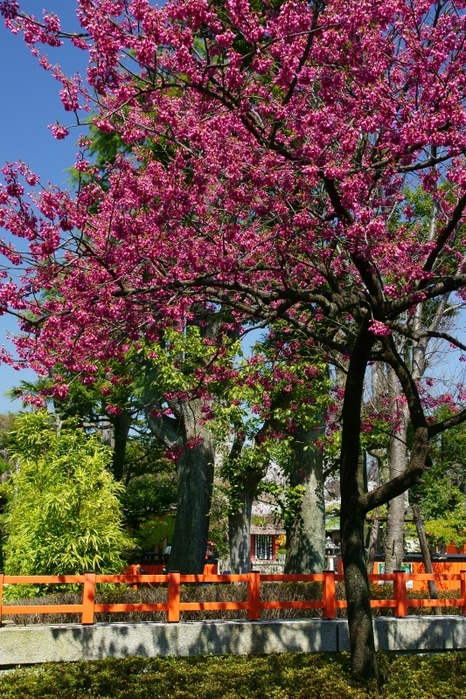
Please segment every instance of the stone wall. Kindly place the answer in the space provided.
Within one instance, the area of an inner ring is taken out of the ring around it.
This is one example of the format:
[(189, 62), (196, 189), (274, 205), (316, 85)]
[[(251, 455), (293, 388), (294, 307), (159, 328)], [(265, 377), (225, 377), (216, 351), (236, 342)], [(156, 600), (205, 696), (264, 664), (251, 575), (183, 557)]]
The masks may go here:
[[(186, 622), (175, 624), (153, 622), (98, 624), (87, 626), (69, 624), (58, 626), (5, 626), (0, 629), (0, 670), (17, 665), (59, 661), (93, 660), (108, 657), (124, 658), (137, 655), (147, 657), (238, 654), (247, 655), (286, 652), (331, 652), (349, 650), (348, 628), (346, 620), (308, 620)], [(399, 619), (384, 617), (374, 618), (374, 625), (377, 649), (418, 652), (466, 649), (466, 618), (458, 616), (433, 617), (410, 617)]]

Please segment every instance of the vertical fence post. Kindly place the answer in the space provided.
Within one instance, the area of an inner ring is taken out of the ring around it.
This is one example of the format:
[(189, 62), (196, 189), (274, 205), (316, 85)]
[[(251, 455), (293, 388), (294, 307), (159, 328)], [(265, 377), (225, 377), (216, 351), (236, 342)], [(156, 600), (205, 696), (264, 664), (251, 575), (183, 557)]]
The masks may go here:
[(82, 624), (93, 624), (94, 622), (95, 589), (96, 574), (93, 572), (87, 572), (84, 574), (83, 595)]
[(323, 608), (323, 615), (325, 619), (335, 619), (336, 615), (336, 594), (335, 571), (331, 570), (326, 570), (324, 573), (323, 596), (324, 607)]
[(261, 615), (260, 602), (260, 573), (256, 571), (252, 571), (248, 573), (248, 620), (259, 620)]
[(407, 604), (407, 598), (405, 576), (405, 571), (401, 570), (395, 570), (394, 573), (395, 577), (394, 582), (394, 597), (396, 601), (395, 612), (395, 617), (406, 617), (408, 605)]
[(180, 573), (176, 571), (172, 571), (168, 573), (168, 603), (167, 620), (168, 622), (177, 623), (180, 619)]
[(466, 570), (462, 570), (460, 571), (461, 577), (461, 602), (462, 600), (461, 613), (466, 616)]
[(2, 605), (3, 591), (4, 575), (3, 571), (0, 571), (0, 627), (2, 624)]

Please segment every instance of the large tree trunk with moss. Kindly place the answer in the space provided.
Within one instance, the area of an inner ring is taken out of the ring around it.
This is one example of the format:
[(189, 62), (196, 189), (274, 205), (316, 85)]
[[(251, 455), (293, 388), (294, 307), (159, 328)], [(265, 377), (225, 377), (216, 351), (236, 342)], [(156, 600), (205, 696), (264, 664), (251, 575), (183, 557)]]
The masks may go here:
[(183, 430), (183, 452), (177, 463), (178, 485), (177, 511), (174, 534), (168, 568), (187, 574), (202, 574), (204, 567), (208, 536), (210, 507), (212, 494), (215, 456), (215, 447), (213, 434), (203, 424), (202, 403), (200, 399), (182, 401), (177, 408), (182, 417), (181, 426)]
[(321, 431), (306, 431), (300, 427), (295, 432), (293, 445), (294, 457), (290, 477), (290, 483), (292, 487), (302, 485), (305, 489), (291, 520), (286, 528), (287, 546), (285, 568), (285, 573), (318, 573), (323, 570), (325, 561), (325, 510), (322, 451), (314, 444)]
[(199, 574), (203, 572), (208, 537), (209, 517), (213, 485), (215, 450), (214, 435), (204, 425), (204, 416), (201, 410), (203, 404), (200, 399), (188, 399), (170, 402), (173, 417), (163, 415), (155, 418), (153, 408), (160, 406), (160, 400), (152, 389), (153, 383), (149, 374), (146, 396), (146, 417), (148, 425), (153, 435), (169, 448), (181, 452), (177, 462), (178, 494), (174, 536), (169, 562), (170, 569), (189, 574)]
[(235, 496), (235, 507), (232, 513), (230, 513), (228, 520), (230, 555), (230, 563), (232, 572), (238, 574), (247, 573), (250, 569), (251, 547), (251, 517), (252, 507), (258, 484), (264, 475), (263, 469), (251, 471), (245, 475), (242, 486)]

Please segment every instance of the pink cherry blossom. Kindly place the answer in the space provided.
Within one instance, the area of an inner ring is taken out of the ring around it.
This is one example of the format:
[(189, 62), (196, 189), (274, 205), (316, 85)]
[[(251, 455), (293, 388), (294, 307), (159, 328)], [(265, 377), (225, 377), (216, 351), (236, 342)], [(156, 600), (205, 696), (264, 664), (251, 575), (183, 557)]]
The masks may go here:
[(69, 129), (59, 124), (54, 124), (47, 127), (51, 129), (53, 135), (57, 140), (61, 140), (65, 138), (69, 135)]

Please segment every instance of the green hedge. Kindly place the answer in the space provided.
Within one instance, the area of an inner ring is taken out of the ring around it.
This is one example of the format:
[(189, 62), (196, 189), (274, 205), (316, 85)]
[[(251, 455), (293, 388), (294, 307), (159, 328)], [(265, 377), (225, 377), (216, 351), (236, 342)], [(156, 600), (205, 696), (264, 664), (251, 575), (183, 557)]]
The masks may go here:
[(177, 659), (148, 659), (137, 657), (124, 660), (108, 659), (94, 662), (52, 663), (37, 667), (19, 670), (0, 675), (0, 696), (4, 699), (83, 699), (88, 696), (94, 699), (333, 699), (459, 699), (466, 696), (466, 652), (452, 652), (430, 656), (396, 656), (392, 654), (378, 654), (382, 684), (380, 695), (374, 684), (362, 685), (352, 680), (349, 670), (349, 654), (288, 654), (251, 657), (201, 657)]

